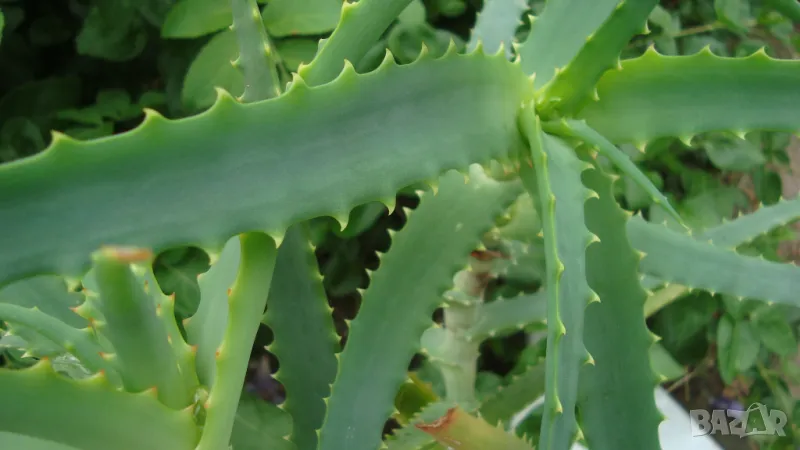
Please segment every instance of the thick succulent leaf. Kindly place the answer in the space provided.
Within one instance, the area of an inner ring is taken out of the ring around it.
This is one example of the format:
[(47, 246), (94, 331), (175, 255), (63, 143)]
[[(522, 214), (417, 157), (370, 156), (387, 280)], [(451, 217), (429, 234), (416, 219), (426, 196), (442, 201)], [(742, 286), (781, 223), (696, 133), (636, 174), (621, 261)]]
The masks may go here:
[(564, 120), (543, 125), (545, 131), (552, 131), (578, 138), (597, 149), (600, 153), (606, 157), (624, 173), (649, 194), (654, 203), (662, 207), (667, 211), (680, 223), (682, 219), (666, 197), (623, 151), (617, 148), (602, 135), (587, 125), (584, 121)]
[[(0, 166), (0, 223), (7, 224), (0, 238), (0, 284), (27, 276), (49, 272), (77, 275), (88, 268), (88, 255), (103, 244), (134, 245), (153, 249), (157, 253), (166, 248), (190, 244), (216, 248), (234, 234), (258, 228), (279, 236), (291, 223), (322, 215), (345, 216), (354, 205), (394, 197), (396, 190), (416, 182), (430, 180), (447, 168), (466, 168), (469, 164), (506, 156), (522, 144), (515, 122), (519, 103), (529, 92), (529, 84), (518, 68), (499, 56), (449, 54), (438, 60), (425, 55), (415, 63), (398, 67), (388, 58), (380, 69), (365, 75), (356, 75), (351, 66), (334, 82), (313, 89), (296, 80), (289, 92), (275, 99), (243, 105), (223, 94), (210, 110), (190, 118), (170, 122), (150, 111), (143, 125), (129, 132), (88, 142), (77, 142), (57, 134), (50, 148), (37, 155)], [(30, 217), (58, 217), (58, 221), (30, 219)], [(297, 188), (285, 190), (287, 183)], [(91, 201), (92, 209), (82, 207)]]
[(562, 113), (573, 112), (592, 94), (592, 90), (605, 71), (619, 66), (620, 54), (633, 36), (646, 29), (646, 21), (651, 11), (658, 4), (658, 0), (621, 0), (614, 11), (598, 30), (587, 38), (585, 44), (570, 63), (560, 71), (556, 75), (543, 89), (542, 101), (545, 113), (553, 107)]
[(175, 411), (159, 403), (152, 393), (132, 394), (117, 390), (100, 375), (78, 381), (65, 378), (55, 373), (49, 361), (43, 360), (34, 367), (24, 370), (0, 369), (0, 395), (5, 405), (0, 410), (0, 430), (55, 441), (84, 450), (107, 450), (111, 442), (116, 450), (138, 450), (142, 448), (157, 450), (193, 450), (200, 433), (193, 421), (191, 410)]
[(222, 343), (215, 356), (216, 362), (214, 379), (207, 399), (203, 405), (206, 417), (201, 438), (196, 450), (215, 450), (228, 447), (233, 429), (252, 348), (265, 309), (274, 270), (277, 250), (275, 241), (264, 233), (251, 232), (240, 235), (240, 264), (236, 280), (227, 299), (228, 317)]
[(492, 448), (501, 448), (505, 450), (533, 450), (533, 446), (512, 433), (506, 432), (503, 428), (495, 427), (480, 418), (471, 415), (458, 406), (450, 409), (442, 416), (431, 422), (414, 425), (434, 437), (439, 443), (453, 450), (482, 450)]
[(542, 223), (546, 255), (547, 317), (548, 326), (546, 391), (545, 408), (538, 448), (547, 449), (569, 448), (577, 433), (575, 410), (578, 392), (578, 375), (580, 366), (590, 359), (583, 342), (583, 330), (584, 312), (587, 305), (596, 298), (586, 281), (585, 250), (596, 238), (585, 226), (583, 203), (594, 195), (581, 183), (581, 173), (590, 166), (576, 157), (574, 151), (562, 140), (542, 133), (539, 121), (529, 106), (522, 115), (522, 126), (530, 144), (532, 161), (523, 161), (520, 176), (527, 190), (540, 200), (539, 210)]
[[(245, 88), (241, 100), (247, 102), (264, 100), (281, 94), (281, 88), (276, 63), (272, 56), (274, 49), (271, 45), (255, 0), (232, 0), (233, 24), (231, 28), (235, 31), (239, 47), (239, 56), (232, 64), (243, 72)], [(273, 1), (269, 6), (273, 6)]]
[(476, 341), (481, 341), (489, 337), (519, 330), (530, 323), (542, 323), (546, 322), (547, 294), (542, 290), (533, 294), (523, 295), (508, 299), (500, 299), (482, 306), (480, 312), (478, 320), (466, 334), (470, 339)]
[(753, 130), (794, 131), (800, 129), (800, 90), (796, 89), (800, 82), (800, 60), (778, 60), (770, 58), (762, 50), (744, 58), (727, 58), (713, 55), (707, 48), (691, 56), (665, 56), (658, 54), (652, 47), (640, 57), (624, 61), (621, 70), (607, 72), (598, 83), (599, 100), (589, 104), (578, 113), (579, 117), (585, 119), (590, 126), (614, 143), (632, 142), (641, 145), (660, 137), (675, 136), (687, 140), (699, 133), (714, 131), (746, 132)]
[(542, 362), (528, 368), (523, 373), (513, 376), (509, 384), (498, 389), (498, 391), (484, 401), (479, 410), (480, 415), (488, 424), (507, 423), (517, 413), (545, 393), (545, 364)]
[[(188, 406), (192, 402), (193, 386), (186, 386), (180, 372), (176, 356), (168, 340), (168, 333), (159, 317), (164, 311), (157, 307), (156, 296), (164, 296), (158, 286), (148, 285), (145, 274), (151, 271), (152, 256), (151, 252), (135, 249), (109, 248), (99, 250), (92, 255), (94, 262), (93, 272), (96, 280), (99, 298), (98, 305), (104, 317), (104, 321), (96, 326), (109, 340), (114, 348), (114, 356), (126, 390), (135, 393), (155, 389), (159, 399), (168, 406), (176, 409)], [(150, 272), (149, 279), (155, 279)]]
[(121, 386), (120, 379), (115, 367), (108, 361), (102, 357), (103, 348), (97, 342), (91, 329), (87, 328), (79, 330), (35, 308), (29, 309), (10, 304), (0, 304), (0, 319), (12, 324), (24, 326), (57, 344), (64, 352), (68, 352), (78, 358), (85, 367), (93, 372), (104, 371), (112, 384), (116, 386)]
[(301, 66), (297, 73), (311, 86), (315, 86), (327, 83), (337, 77), (345, 65), (345, 60), (355, 65), (369, 51), (388, 27), (403, 11), (410, 4), (412, 0), (361, 0), (356, 3), (345, 2), (342, 6), (340, 19), (336, 28), (330, 36), (322, 42), (316, 56), (309, 65)]
[(335, 28), (340, 18), (340, 14), (343, 4), (342, 0), (271, 0), (264, 11), (264, 22), (271, 36), (280, 37), (296, 35), (320, 35), (329, 32)]
[(269, 349), (278, 359), (280, 367), (274, 378), (282, 383), (286, 391), (286, 400), (281, 407), (295, 419), (290, 439), (301, 449), (314, 449), (317, 443), (317, 430), (321, 427), (326, 409), (324, 399), (330, 395), (330, 387), (336, 377), (338, 340), (314, 253), (311, 248), (305, 224), (296, 224), (289, 229), (278, 251), (276, 267), (263, 321), (273, 332), (274, 340)]
[[(732, 249), (750, 241), (774, 228), (782, 226), (800, 218), (800, 197), (792, 200), (782, 200), (771, 206), (762, 206), (756, 211), (750, 214), (741, 216), (735, 219), (693, 235), (696, 240), (711, 243), (716, 247)], [(650, 316), (679, 297), (689, 292), (690, 288), (679, 284), (668, 284), (665, 281), (649, 275), (645, 275), (642, 280), (642, 284), (645, 289), (654, 289), (662, 285), (667, 285), (650, 295), (645, 304), (645, 316)]]
[(336, 380), (333, 385), (325, 420), (320, 435), (320, 449), (325, 450), (358, 448), (371, 449), (378, 447), (384, 422), (392, 414), (395, 395), (406, 376), (407, 367), (415, 351), (419, 350), (421, 334), (430, 326), (432, 313), (441, 301), (442, 295), (452, 284), (452, 278), (471, 252), (480, 243), (480, 237), (494, 225), (494, 220), (522, 192), (518, 183), (502, 183), (489, 179), (479, 166), (472, 165), (469, 183), (465, 184), (464, 176), (454, 171), (443, 174), (437, 195), (423, 194), (420, 206), (413, 212), (404, 228), (395, 235), (390, 249), (383, 257), (364, 294), (359, 311), (350, 328), (347, 343), (341, 355)]
[[(5, 304), (16, 305), (25, 308), (38, 308), (41, 312), (74, 328), (84, 328), (90, 325), (88, 321), (76, 313), (83, 300), (83, 296), (79, 293), (70, 291), (63, 278), (50, 275), (44, 275), (16, 281), (0, 289), (0, 305)], [(20, 323), (9, 324), (9, 331), (24, 341), (24, 349), (28, 354), (41, 357), (48, 356), (55, 356), (64, 352), (64, 348), (35, 330)]]
[(800, 218), (800, 197), (790, 200), (781, 199), (778, 203), (768, 206), (763, 205), (756, 211), (704, 231), (695, 236), (698, 240), (709, 240), (717, 247), (733, 248), (748, 242), (773, 229), (787, 224)]
[(557, 69), (563, 69), (575, 57), (585, 44), (587, 38), (596, 32), (606, 19), (616, 8), (619, 0), (550, 0), (546, 2), (544, 11), (532, 21), (531, 30), (526, 40), (518, 49), (518, 54), (521, 58), (522, 67), (525, 73), (531, 75), (535, 74), (535, 87), (540, 88), (553, 78)]
[[(646, 327), (643, 309), (646, 295), (638, 280), (639, 257), (631, 246), (625, 231), (626, 213), (619, 207), (614, 199), (611, 180), (596, 166), (595, 170), (584, 172), (583, 179), (587, 186), (599, 194), (599, 198), (586, 202), (586, 216), (588, 229), (601, 240), (587, 249), (587, 272), (589, 284), (600, 297), (600, 302), (593, 303), (587, 308), (584, 335), (586, 346), (594, 359), (593, 364), (584, 365), (580, 375), (581, 395), (579, 407), (582, 428), (588, 447), (594, 450), (635, 450), (660, 448), (658, 430), (661, 418), (655, 404), (654, 390), (658, 380), (651, 367), (650, 350), (655, 340)], [(628, 424), (624, 433), (620, 433), (620, 423)]]
[(521, 14), (529, 8), (525, 0), (488, 0), (484, 2), (483, 8), (477, 16), (476, 22), (466, 48), (470, 51), (474, 50), (480, 43), (486, 51), (493, 53), (503, 48), (507, 59), (512, 56), (512, 44), (516, 30), (521, 24)]
[(777, 263), (758, 258), (738, 254), (731, 250), (693, 239), (691, 236), (679, 233), (661, 225), (652, 224), (637, 216), (628, 221), (627, 229), (633, 246), (645, 254), (639, 266), (642, 272), (669, 282), (673, 282), (690, 287), (727, 294), (736, 297), (778, 302), (800, 307), (800, 266)]
[(241, 245), (239, 236), (234, 236), (226, 244), (222, 251), (214, 259), (208, 272), (198, 276), (198, 283), (200, 291), (200, 301), (197, 311), (194, 316), (184, 321), (184, 325), (188, 342), (196, 347), (196, 364), (199, 381), (207, 386), (211, 386), (215, 375), (215, 355), (222, 341), (227, 323), (228, 317), (228, 308), (227, 301), (229, 293), (235, 282), (239, 269), (241, 253)]
[(72, 310), (83, 303), (83, 296), (79, 293), (70, 291), (63, 278), (50, 275), (45, 275), (25, 279), (8, 285), (0, 289), (0, 303), (7, 303), (28, 308), (36, 307), (44, 313), (62, 321), (68, 325), (78, 328), (82, 328), (88, 326), (88, 321), (77, 314)]

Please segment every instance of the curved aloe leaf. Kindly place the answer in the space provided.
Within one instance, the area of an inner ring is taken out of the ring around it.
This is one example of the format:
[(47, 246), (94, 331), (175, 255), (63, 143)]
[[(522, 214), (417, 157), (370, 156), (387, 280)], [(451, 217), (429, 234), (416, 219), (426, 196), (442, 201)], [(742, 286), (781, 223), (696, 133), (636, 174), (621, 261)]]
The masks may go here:
[(4, 407), (0, 409), (0, 430), (49, 440), (76, 447), (82, 450), (107, 450), (110, 442), (118, 450), (138, 450), (142, 448), (157, 450), (193, 450), (200, 432), (193, 422), (191, 410), (175, 411), (161, 404), (150, 392), (134, 394), (116, 390), (100, 375), (78, 381), (65, 378), (55, 373), (49, 361), (43, 360), (34, 367), (24, 370), (12, 370), (0, 369), (0, 395), (4, 400)]
[(198, 282), (200, 293), (200, 300), (197, 311), (194, 316), (184, 321), (184, 325), (188, 342), (196, 348), (196, 365), (199, 379), (205, 386), (212, 386), (215, 373), (215, 355), (222, 341), (228, 319), (228, 306), (227, 301), (229, 293), (235, 282), (240, 263), (241, 251), (241, 245), (239, 236), (235, 236), (228, 241), (223, 249), (214, 259), (208, 272), (198, 275)]
[[(296, 80), (289, 92), (275, 99), (243, 105), (222, 94), (214, 106), (200, 115), (172, 122), (151, 112), (141, 127), (126, 133), (82, 143), (57, 134), (49, 149), (35, 156), (0, 166), (0, 221), (6, 228), (0, 239), (0, 284), (37, 273), (52, 272), (76, 275), (87, 269), (89, 254), (103, 244), (134, 245), (160, 251), (169, 247), (192, 244), (217, 248), (233, 234), (255, 229), (279, 235), (292, 223), (320, 215), (345, 216), (354, 205), (393, 197), (399, 188), (432, 178), (448, 168), (466, 168), (469, 164), (506, 156), (522, 144), (515, 122), (519, 102), (530, 90), (527, 79), (503, 55), (487, 56), (477, 54), (449, 55), (437, 60), (425, 55), (415, 63), (398, 67), (388, 58), (376, 72), (358, 76), (350, 66), (333, 82), (313, 89)], [(60, 217), (57, 222), (29, 220), (44, 214)], [(426, 96), (409, 95), (425, 87)], [(341, 133), (342, 129), (359, 130), (355, 133)], [(480, 119), (482, 127), (468, 125)], [(287, 183), (297, 188), (285, 190)]]
[(484, 49), (490, 52), (495, 52), (503, 48), (507, 59), (511, 57), (512, 44), (516, 29), (521, 23), (521, 14), (529, 8), (525, 0), (488, 0), (484, 2), (483, 8), (477, 16), (475, 25), (466, 48), (470, 51), (474, 50), (480, 42)]
[(345, 2), (342, 6), (339, 22), (332, 34), (326, 39), (320, 42), (320, 47), (315, 57), (309, 65), (302, 65), (297, 72), (310, 85), (315, 86), (330, 82), (340, 73), (343, 67), (347, 67), (345, 61), (356, 65), (369, 50), (393, 21), (409, 4), (412, 0), (361, 0), (356, 3)]
[(255, 339), (266, 304), (275, 265), (276, 253), (275, 241), (264, 233), (253, 232), (240, 235), (241, 256), (239, 269), (236, 280), (227, 300), (228, 318), (222, 342), (215, 355), (216, 363), (214, 379), (207, 399), (203, 406), (206, 411), (206, 418), (201, 439), (196, 450), (214, 450), (226, 448), (229, 444), (253, 343)]
[(601, 154), (605, 156), (644, 190), (649, 194), (655, 204), (661, 206), (681, 224), (682, 219), (666, 197), (636, 165), (629, 157), (600, 134), (590, 127), (583, 121), (563, 120), (558, 122), (542, 124), (545, 131), (551, 131), (576, 137), (596, 148)]
[(529, 404), (544, 394), (545, 386), (545, 363), (541, 362), (528, 368), (521, 374), (514, 376), (506, 387), (499, 388), (497, 392), (483, 402), (479, 410), (480, 415), (488, 424), (507, 423), (517, 413), (522, 410)]
[[(774, 228), (785, 225), (800, 218), (800, 197), (792, 200), (781, 199), (777, 204), (769, 206), (762, 205), (759, 209), (752, 213), (709, 229), (692, 237), (699, 241), (707, 241), (718, 247), (732, 249), (750, 241)], [(645, 315), (648, 317), (691, 290), (689, 287), (678, 284), (668, 284), (650, 295), (645, 304)], [(645, 288), (652, 289), (667, 282), (651, 276), (645, 276), (642, 283)]]
[(540, 16), (532, 19), (531, 30), (525, 42), (519, 47), (517, 52), (521, 59), (522, 68), (526, 74), (535, 75), (535, 87), (539, 89), (552, 79), (558, 69), (565, 67), (585, 45), (586, 39), (598, 29), (617, 6), (620, 0), (548, 0)]
[(658, 3), (658, 0), (621, 0), (614, 11), (598, 30), (587, 38), (585, 44), (570, 63), (559, 72), (542, 90), (543, 113), (547, 114), (551, 107), (561, 112), (572, 112), (588, 98), (597, 82), (607, 70), (619, 66), (620, 54), (632, 37), (642, 30), (647, 30), (646, 24), (649, 14)]
[(478, 320), (470, 329), (466, 335), (472, 340), (479, 341), (500, 334), (516, 331), (531, 323), (545, 323), (546, 319), (547, 296), (546, 291), (542, 290), (534, 294), (524, 295), (508, 299), (499, 299), (493, 302), (484, 304), (481, 308)]
[(691, 287), (704, 289), (713, 293), (718, 292), (737, 297), (784, 303), (800, 307), (800, 267), (790, 264), (776, 263), (759, 258), (741, 255), (730, 250), (699, 241), (660, 225), (648, 223), (638, 216), (628, 222), (627, 228), (632, 244), (646, 255), (639, 266), (643, 273), (655, 276), (667, 281)]
[(7, 303), (28, 308), (36, 307), (44, 313), (58, 319), (71, 326), (78, 328), (82, 328), (89, 325), (88, 321), (75, 313), (75, 308), (79, 307), (84, 301), (83, 295), (76, 292), (70, 292), (67, 285), (62, 277), (49, 275), (45, 275), (25, 279), (8, 285), (0, 289), (0, 303)]
[(800, 90), (796, 89), (800, 82), (800, 60), (777, 60), (769, 57), (762, 50), (744, 58), (715, 57), (708, 48), (690, 56), (665, 56), (658, 54), (652, 46), (640, 57), (622, 62), (622, 70), (608, 72), (600, 80), (597, 87), (599, 100), (589, 104), (577, 114), (597, 131), (615, 143), (631, 142), (641, 145), (660, 137), (679, 137), (686, 141), (696, 134), (711, 131), (730, 131), (741, 133), (753, 130), (795, 131), (800, 130)]
[(121, 386), (121, 381), (115, 367), (108, 361), (102, 357), (103, 349), (94, 339), (92, 329), (86, 328), (81, 330), (74, 328), (55, 318), (44, 313), (36, 308), (29, 309), (9, 304), (0, 304), (0, 319), (10, 323), (22, 325), (42, 335), (79, 359), (84, 366), (94, 372), (104, 371), (112, 384), (116, 386)]
[(192, 402), (193, 386), (186, 386), (180, 372), (177, 359), (168, 339), (168, 333), (159, 317), (163, 312), (157, 305), (155, 296), (163, 294), (157, 286), (148, 285), (143, 274), (151, 270), (152, 253), (145, 250), (107, 247), (93, 253), (95, 278), (100, 299), (99, 306), (105, 320), (96, 327), (107, 337), (113, 346), (117, 363), (126, 391), (136, 393), (155, 388), (159, 400), (176, 409), (188, 406)]
[(748, 242), (773, 229), (787, 224), (800, 218), (800, 197), (790, 200), (781, 199), (778, 203), (768, 206), (763, 205), (756, 211), (704, 231), (695, 236), (697, 240), (709, 240), (717, 247), (733, 248)]
[(520, 176), (527, 190), (541, 199), (539, 208), (542, 221), (546, 256), (547, 318), (548, 323), (546, 393), (545, 408), (539, 445), (543, 449), (555, 449), (568, 448), (574, 440), (578, 430), (575, 413), (578, 390), (578, 375), (581, 365), (591, 359), (583, 342), (584, 309), (596, 298), (586, 281), (585, 256), (586, 248), (597, 239), (584, 225), (584, 202), (594, 194), (581, 183), (580, 174), (591, 166), (576, 157), (573, 149), (559, 139), (542, 133), (539, 121), (529, 106), (522, 115), (523, 127), (530, 144), (533, 168), (523, 161)]
[(330, 387), (336, 375), (337, 363), (338, 340), (317, 264), (303, 224), (297, 224), (289, 229), (278, 251), (273, 281), (267, 302), (267, 311), (262, 321), (273, 331), (274, 341), (268, 349), (278, 358), (280, 369), (274, 376), (286, 388), (286, 400), (282, 406), (295, 420), (290, 440), (301, 449), (314, 449), (317, 444), (317, 430), (321, 427), (326, 409), (324, 399), (330, 395)]
[(243, 71), (245, 88), (241, 100), (247, 102), (262, 100), (280, 95), (281, 90), (277, 67), (271, 56), (274, 49), (270, 44), (258, 7), (255, 0), (230, 0), (233, 14), (233, 23), (231, 27), (236, 33), (240, 51), (240, 55), (232, 64)]
[(420, 205), (411, 215), (405, 227), (395, 235), (390, 250), (384, 255), (363, 296), (360, 309), (349, 330), (347, 344), (340, 358), (336, 380), (333, 385), (325, 420), (320, 435), (320, 449), (373, 449), (379, 446), (384, 422), (392, 414), (395, 395), (406, 376), (407, 367), (415, 351), (419, 349), (421, 334), (430, 326), (432, 313), (441, 302), (442, 295), (452, 284), (452, 278), (459, 265), (480, 242), (480, 236), (494, 225), (494, 220), (520, 194), (521, 188), (517, 183), (499, 183), (485, 176), (479, 166), (471, 166), (469, 183), (465, 184), (464, 176), (453, 171), (443, 175), (436, 195), (424, 194)]
[[(639, 257), (631, 246), (625, 230), (627, 215), (614, 200), (611, 179), (596, 166), (595, 170), (585, 172), (583, 179), (587, 186), (597, 192), (599, 197), (586, 202), (586, 219), (589, 230), (601, 240), (587, 249), (587, 272), (589, 284), (600, 297), (600, 302), (593, 303), (587, 308), (584, 335), (586, 346), (594, 359), (593, 364), (583, 365), (580, 376), (581, 397), (578, 409), (587, 446), (593, 450), (635, 450), (660, 448), (658, 430), (661, 417), (655, 405), (654, 390), (659, 381), (651, 367), (650, 352), (655, 339), (647, 329), (643, 310), (646, 294), (638, 282)], [(620, 433), (619, 423), (628, 424), (625, 433)]]

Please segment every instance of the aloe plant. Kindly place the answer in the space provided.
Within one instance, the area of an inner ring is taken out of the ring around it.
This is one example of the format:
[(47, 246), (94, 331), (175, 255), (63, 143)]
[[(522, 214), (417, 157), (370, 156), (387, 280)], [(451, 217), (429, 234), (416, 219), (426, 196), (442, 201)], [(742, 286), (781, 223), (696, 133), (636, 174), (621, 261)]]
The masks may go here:
[[(397, 64), (389, 52), (375, 69), (361, 64), (378, 38), (405, 9), (411, 0), (366, 0), (342, 4), (339, 22), (309, 64), (300, 66), (287, 84), (280, 74), (287, 71), (264, 28), (255, 0), (231, 0), (218, 19), (229, 17), (241, 52), (234, 65), (242, 71), (246, 89), (239, 99), (219, 88), (215, 104), (196, 116), (170, 121), (151, 109), (136, 130), (83, 142), (55, 132), (45, 152), (0, 166), (0, 300), (0, 318), (35, 365), (24, 370), (0, 369), (0, 445), (20, 449), (302, 449), (533, 448), (533, 440), (514, 436), (510, 416), (543, 394), (543, 421), (536, 448), (562, 450), (579, 440), (593, 449), (660, 449), (653, 389), (661, 379), (650, 360), (656, 339), (644, 321), (668, 288), (699, 289), (796, 306), (800, 268), (737, 254), (732, 247), (800, 216), (800, 199), (785, 201), (712, 230), (681, 232), (631, 216), (614, 200), (607, 160), (640, 186), (680, 224), (680, 214), (617, 145), (632, 142), (645, 151), (649, 142), (664, 137), (692, 138), (705, 132), (797, 131), (800, 126), (800, 62), (774, 59), (760, 51), (743, 58), (718, 57), (708, 49), (691, 56), (662, 56), (652, 48), (637, 58), (620, 60), (620, 52), (635, 35), (643, 33), (655, 0), (549, 0), (519, 44), (514, 38), (526, 5), (514, 0), (488, 0), (465, 50), (454, 44), (439, 56), (424, 48), (413, 63)], [(353, 207), (379, 201), (393, 211), (398, 190), (414, 187), (421, 200), (373, 273), (341, 353), (308, 234), (307, 221), (330, 215), (345, 229)], [(489, 399), (474, 395), (477, 346), (485, 338), (536, 322), (547, 325), (547, 357)], [(201, 298), (197, 312), (182, 324), (175, 319), (174, 296), (164, 295), (152, 270), (153, 257), (167, 249), (192, 245), (208, 251), (212, 267), (199, 278)], [(261, 322), (271, 327), (287, 400), (280, 409), (241, 394), (249, 355)], [(542, 269), (542, 290), (499, 302), (484, 303), (486, 282), (496, 274)], [(412, 356), (423, 349), (444, 374), (447, 394), (439, 399), (406, 372)], [(303, 11), (276, 3), (266, 23), (297, 23)], [(384, 438), (383, 425), (392, 415), (407, 426)], [(444, 327), (432, 327), (432, 312), (447, 305)], [(307, 8), (331, 11), (330, 1), (307, 0)]]

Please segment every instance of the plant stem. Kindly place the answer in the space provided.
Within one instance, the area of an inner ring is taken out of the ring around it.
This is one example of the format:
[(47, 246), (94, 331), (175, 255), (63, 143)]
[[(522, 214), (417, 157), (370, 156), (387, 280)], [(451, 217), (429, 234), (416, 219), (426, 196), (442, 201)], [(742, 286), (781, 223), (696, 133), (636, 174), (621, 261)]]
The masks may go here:
[(480, 342), (471, 340), (468, 336), (469, 330), (479, 321), (484, 292), (490, 275), (492, 255), (488, 252), (473, 252), (471, 267), (456, 274), (454, 281), (455, 288), (444, 312), (444, 341), (442, 345), (447, 354), (447, 360), (440, 365), (445, 384), (447, 400), (455, 402), (468, 409), (476, 405), (475, 385)]
[(247, 369), (252, 346), (256, 336), (266, 305), (277, 253), (275, 242), (266, 234), (254, 232), (241, 235), (241, 261), (240, 270), (228, 300), (229, 308), (228, 322), (223, 340), (216, 357), (216, 372), (208, 400), (205, 404), (207, 415), (202, 437), (196, 450), (219, 450), (228, 448), (230, 438)]

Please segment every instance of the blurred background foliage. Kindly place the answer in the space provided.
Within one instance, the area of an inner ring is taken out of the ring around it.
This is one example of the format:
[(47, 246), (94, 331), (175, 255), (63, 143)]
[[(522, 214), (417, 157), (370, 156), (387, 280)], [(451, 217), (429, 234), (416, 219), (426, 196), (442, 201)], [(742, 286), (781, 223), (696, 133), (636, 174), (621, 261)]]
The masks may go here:
[[(239, 96), (243, 90), (242, 75), (229, 64), (238, 55), (228, 0), (0, 0), (0, 163), (40, 153), (49, 143), (51, 129), (79, 139), (95, 139), (132, 129), (144, 118), (142, 108), (152, 108), (172, 119), (196, 114), (213, 104), (217, 85)], [(696, 291), (683, 294), (647, 319), (652, 331), (662, 337), (661, 369), (671, 378), (663, 385), (690, 408), (761, 402), (789, 413), (792, 424), (788, 437), (724, 440), (727, 448), (799, 448), (800, 402), (800, 368), (797, 337), (800, 313), (795, 309), (753, 301), (738, 302), (725, 296)], [(743, 136), (721, 133), (701, 135), (690, 142), (665, 138), (649, 145), (644, 153), (632, 146), (622, 147), (667, 195), (693, 229), (706, 228), (800, 191), (800, 145), (790, 134), (759, 132)], [(776, 58), (796, 58), (800, 47), (800, 7), (796, 0), (662, 0), (650, 17), (650, 34), (633, 38), (622, 57), (635, 57), (651, 45), (666, 55), (692, 54), (707, 46), (719, 56), (745, 56), (761, 48)], [(388, 230), (402, 228), (405, 218), (401, 207), (390, 215), (381, 204), (367, 204), (353, 210), (347, 230), (328, 217), (313, 221), (314, 243), (339, 332), (346, 341), (346, 320), (355, 316), (360, 298), (355, 289), (368, 285), (367, 271), (378, 267), (376, 253), (390, 247)], [(483, 0), (414, 0), (357, 67), (362, 73), (375, 68), (388, 48), (401, 65), (415, 60), (424, 42), (433, 55), (443, 53), (452, 39), (463, 50)], [(319, 39), (330, 34), (338, 21), (342, 0), (315, 1), (312, 9), (302, 0), (260, 0), (265, 26), (282, 63), (280, 76), (287, 82), (300, 65), (313, 59)], [(478, 390), (487, 394), (544, 355), (543, 324), (534, 324), (512, 335), (488, 340), (482, 347)], [(195, 247), (161, 253), (155, 264), (156, 274), (167, 293), (177, 293), (177, 314), (184, 318), (195, 310), (198, 296), (196, 275), (208, 269), (208, 255)], [(280, 364), (263, 348), (272, 338), (265, 326), (254, 348), (250, 386), (265, 398), (281, 402), (281, 389), (268, 377)], [(799, 260), (794, 228), (785, 226), (739, 249), (772, 260)], [(527, 270), (510, 271), (495, 282), (489, 299), (536, 290), (543, 261), (533, 256)], [(616, 185), (619, 203), (651, 220), (670, 223), (671, 219), (638, 186), (623, 177)], [(0, 339), (4, 365), (29, 365), (10, 336)], [(443, 390), (436, 371), (420, 355), (410, 366), (438, 392)], [(412, 190), (398, 194), (398, 206), (416, 207), (417, 199)], [(535, 413), (518, 430), (530, 432), (538, 428)], [(529, 28), (529, 20), (522, 16), (517, 37), (523, 39)], [(543, 10), (544, 0), (529, 1), (533, 13)], [(295, 20), (273, 20), (279, 16)]]

